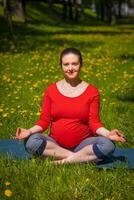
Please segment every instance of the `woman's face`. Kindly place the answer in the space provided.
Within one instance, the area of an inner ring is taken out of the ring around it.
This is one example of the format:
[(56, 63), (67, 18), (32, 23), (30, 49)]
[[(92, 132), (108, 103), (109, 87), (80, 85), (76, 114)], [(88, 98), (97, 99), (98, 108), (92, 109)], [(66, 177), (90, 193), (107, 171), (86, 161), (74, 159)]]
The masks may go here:
[(70, 80), (79, 78), (79, 74), (81, 66), (80, 67), (80, 63), (79, 56), (75, 54), (71, 53), (64, 55), (62, 59), (62, 67), (63, 73), (65, 78), (70, 79)]

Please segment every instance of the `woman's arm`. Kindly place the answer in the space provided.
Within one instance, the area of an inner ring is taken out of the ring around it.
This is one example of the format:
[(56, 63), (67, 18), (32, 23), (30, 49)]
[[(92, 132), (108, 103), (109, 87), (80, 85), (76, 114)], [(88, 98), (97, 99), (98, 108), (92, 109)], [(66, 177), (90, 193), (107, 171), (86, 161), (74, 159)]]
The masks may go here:
[(99, 93), (98, 89), (94, 88), (93, 89), (92, 91), (91, 89), (92, 97), (89, 107), (89, 126), (91, 130), (94, 135), (96, 134), (96, 130), (101, 127), (103, 127), (103, 125), (100, 118), (99, 114), (100, 104), (100, 100)]
[(97, 129), (96, 132), (97, 134), (108, 138), (114, 141), (125, 142), (126, 140), (123, 135), (119, 130), (115, 129), (110, 131), (103, 127), (101, 127)]
[(40, 117), (34, 126), (28, 129), (21, 128), (17, 128), (16, 135), (16, 139), (24, 139), (28, 137), (32, 134), (36, 133), (40, 133), (46, 130), (48, 127), (51, 121), (50, 112), (51, 114), (51, 102), (48, 92), (49, 91), (45, 91), (44, 96), (42, 101), (42, 105)]
[(43, 131), (47, 129), (51, 121), (51, 100), (48, 89), (44, 92), (44, 94), (42, 102), (41, 112), (40, 117), (36, 123), (36, 125), (42, 127)]
[(15, 139), (19, 139), (20, 140), (24, 139), (28, 137), (32, 134), (36, 133), (40, 133), (44, 131), (43, 130), (42, 127), (41, 127), (37, 125), (34, 126), (29, 129), (19, 128), (17, 128), (16, 135)]
[(103, 127), (101, 127), (96, 130), (96, 134), (106, 137), (107, 137), (107, 136), (110, 132), (110, 131)]
[(93, 133), (96, 134), (106, 137), (114, 141), (115, 141), (125, 142), (126, 141), (123, 135), (119, 130), (115, 129), (110, 131), (103, 127), (103, 123), (102, 125), (99, 115), (99, 109), (100, 105), (99, 92), (96, 88), (93, 92), (93, 96), (92, 101), (90, 105), (89, 112), (89, 125)]

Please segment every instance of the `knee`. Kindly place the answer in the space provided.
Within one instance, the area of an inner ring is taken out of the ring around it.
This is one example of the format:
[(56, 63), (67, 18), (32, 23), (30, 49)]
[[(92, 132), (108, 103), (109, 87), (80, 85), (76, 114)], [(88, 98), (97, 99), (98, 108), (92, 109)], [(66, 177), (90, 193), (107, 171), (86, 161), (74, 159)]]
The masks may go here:
[(43, 152), (46, 146), (47, 141), (46, 141), (45, 137), (42, 137), (42, 134), (36, 133), (37, 134), (32, 134), (31, 136), (26, 139), (25, 138), (24, 145), (26, 150), (30, 153), (34, 155), (42, 155)]
[(104, 151), (106, 156), (108, 157), (112, 155), (115, 149), (115, 143), (109, 139), (106, 138), (103, 144), (103, 151)]
[(93, 149), (98, 158), (104, 158), (102, 159), (106, 158), (109, 158), (113, 153), (115, 149), (115, 145), (114, 142), (109, 139), (104, 137), (100, 137), (100, 139), (98, 143), (94, 145), (93, 144)]

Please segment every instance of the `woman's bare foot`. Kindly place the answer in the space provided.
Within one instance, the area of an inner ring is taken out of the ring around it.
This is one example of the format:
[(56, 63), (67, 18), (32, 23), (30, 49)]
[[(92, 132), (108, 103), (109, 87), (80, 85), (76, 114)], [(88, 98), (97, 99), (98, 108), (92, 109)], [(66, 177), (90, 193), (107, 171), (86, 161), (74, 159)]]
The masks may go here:
[(64, 159), (59, 160), (55, 160), (51, 162), (57, 164), (66, 164), (69, 163), (67, 164), (72, 163), (83, 163), (92, 162), (96, 162), (98, 160), (95, 155), (81, 155), (77, 152), (78, 153), (75, 153), (72, 155)]

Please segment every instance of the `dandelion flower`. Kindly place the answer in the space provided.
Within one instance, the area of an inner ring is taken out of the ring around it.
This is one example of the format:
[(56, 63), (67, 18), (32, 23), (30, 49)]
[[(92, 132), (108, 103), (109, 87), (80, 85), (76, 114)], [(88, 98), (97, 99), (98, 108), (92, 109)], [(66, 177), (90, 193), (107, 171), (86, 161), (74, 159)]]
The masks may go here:
[(15, 98), (16, 100), (20, 99), (17, 95)]
[(8, 189), (6, 189), (4, 193), (6, 195), (4, 196), (11, 197), (12, 195), (12, 191)]
[(11, 184), (8, 180), (6, 183), (5, 181), (5, 185), (8, 186)]
[(2, 115), (4, 118), (8, 116), (8, 113), (5, 113)]
[(85, 182), (89, 182), (91, 180), (88, 178), (86, 178)]
[(40, 114), (40, 112), (37, 112), (36, 115), (39, 116)]

